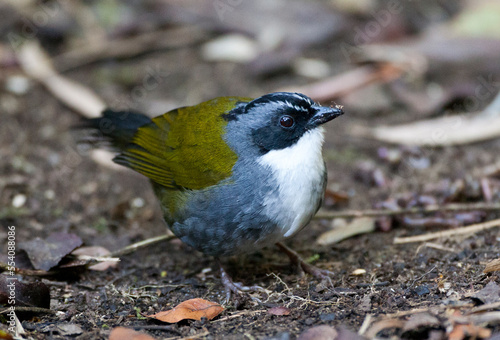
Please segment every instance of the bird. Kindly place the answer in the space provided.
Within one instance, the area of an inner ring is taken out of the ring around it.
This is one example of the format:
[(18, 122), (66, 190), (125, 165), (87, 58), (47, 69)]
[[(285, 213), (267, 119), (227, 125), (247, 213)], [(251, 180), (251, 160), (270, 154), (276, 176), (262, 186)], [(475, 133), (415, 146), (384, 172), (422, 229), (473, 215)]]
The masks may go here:
[(274, 92), (257, 98), (235, 97), (219, 97), (196, 105), (177, 108), (155, 118), (133, 111), (104, 110), (100, 117), (86, 119), (81, 125), (97, 134), (99, 141), (108, 141), (118, 154), (112, 160), (149, 178), (160, 205), (164, 220), (170, 229), (182, 242), (203, 253), (214, 257), (219, 265), (227, 301), (234, 294), (258, 288), (258, 286), (245, 286), (232, 280), (219, 261), (221, 257), (251, 253), (261, 248), (275, 244), (290, 257), (291, 261), (304, 271), (320, 278), (329, 277), (332, 273), (307, 263), (294, 251), (282, 243), (307, 225), (321, 206), (327, 184), (327, 172), (322, 153), (324, 138), (324, 124), (345, 113), (341, 105), (321, 106), (305, 95), (291, 92)]

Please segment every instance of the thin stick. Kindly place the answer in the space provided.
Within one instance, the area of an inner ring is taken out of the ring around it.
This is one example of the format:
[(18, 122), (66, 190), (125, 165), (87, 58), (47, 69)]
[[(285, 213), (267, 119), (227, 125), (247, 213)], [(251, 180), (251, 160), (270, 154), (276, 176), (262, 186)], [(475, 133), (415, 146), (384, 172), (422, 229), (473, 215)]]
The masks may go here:
[(202, 42), (208, 39), (207, 34), (195, 27), (184, 27), (180, 28), (140, 33), (136, 36), (106, 41), (102, 41), (92, 42), (80, 47), (75, 48), (54, 58), (54, 63), (60, 71), (66, 71), (84, 66), (93, 63), (108, 59), (118, 59), (130, 58), (145, 53), (170, 49), (180, 48), (197, 44)]
[(415, 242), (421, 242), (443, 237), (448, 237), (456, 235), (462, 235), (474, 233), (496, 227), (500, 227), (500, 219), (496, 219), (487, 222), (471, 225), (464, 227), (438, 232), (428, 233), (426, 234), (408, 237), (396, 237), (393, 242), (395, 244), (399, 244)]
[(324, 219), (347, 218), (369, 216), (375, 217), (382, 216), (394, 216), (408, 214), (416, 214), (421, 213), (425, 214), (437, 212), (446, 212), (469, 211), (477, 210), (484, 211), (500, 211), (500, 203), (474, 203), (472, 204), (458, 204), (436, 205), (430, 205), (423, 207), (414, 207), (405, 209), (393, 210), (376, 210), (372, 209), (364, 210), (350, 210), (339, 212), (321, 212), (316, 215), (314, 219)]
[[(24, 312), (39, 313), (54, 314), (57, 312), (56, 311), (49, 309), (40, 307), (28, 306), (16, 306), (15, 309), (16, 312)], [(0, 314), (2, 314), (10, 311), (10, 306), (6, 308), (0, 309)]]
[(372, 322), (373, 316), (372, 314), (367, 314), (358, 332), (359, 335), (363, 335), (368, 329)]
[(166, 234), (147, 239), (127, 246), (123, 248), (113, 252), (106, 256), (109, 257), (119, 257), (137, 251), (137, 250), (163, 241), (169, 241), (175, 238), (176, 238), (176, 236), (172, 234)]
[(40, 276), (38, 277), (49, 276), (53, 275), (57, 272), (53, 271), (38, 270), (30, 269), (23, 269), (15, 267), (10, 266), (6, 263), (2, 262), (0, 262), (0, 273), (10, 271), (8, 272), (13, 271), (15, 275), (28, 276)]

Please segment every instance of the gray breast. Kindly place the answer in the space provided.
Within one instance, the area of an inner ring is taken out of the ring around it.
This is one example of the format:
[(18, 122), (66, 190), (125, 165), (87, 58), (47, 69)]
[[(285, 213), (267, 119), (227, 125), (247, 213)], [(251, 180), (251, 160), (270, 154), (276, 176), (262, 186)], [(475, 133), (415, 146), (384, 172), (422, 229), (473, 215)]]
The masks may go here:
[(172, 231), (184, 242), (206, 254), (216, 256), (224, 256), (250, 252), (275, 243), (283, 239), (283, 229), (279, 227), (275, 220), (270, 218), (266, 212), (265, 197), (276, 195), (276, 185), (270, 182), (274, 179), (264, 168), (256, 164), (250, 165), (243, 162), (236, 164), (233, 170), (233, 176), (214, 186), (201, 190), (189, 192), (188, 202), (181, 214), (185, 218), (178, 218), (171, 226)]

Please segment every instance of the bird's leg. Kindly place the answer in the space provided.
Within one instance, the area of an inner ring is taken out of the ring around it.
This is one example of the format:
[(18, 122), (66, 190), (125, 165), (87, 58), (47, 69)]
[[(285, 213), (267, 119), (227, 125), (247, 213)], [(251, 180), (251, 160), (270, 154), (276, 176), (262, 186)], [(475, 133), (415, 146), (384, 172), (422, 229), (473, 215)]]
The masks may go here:
[(226, 294), (226, 303), (230, 303), (232, 294), (238, 294), (242, 292), (247, 292), (252, 291), (252, 292), (265, 290), (261, 287), (256, 285), (252, 286), (245, 286), (239, 282), (234, 282), (227, 272), (224, 269), (219, 259), (216, 260), (220, 268), (221, 280), (225, 288)]
[(333, 272), (319, 268), (310, 264), (306, 263), (298, 253), (286, 246), (282, 242), (276, 243), (277, 247), (289, 257), (290, 261), (300, 269), (309, 274), (319, 279), (326, 279), (333, 287), (333, 284), (330, 277), (335, 275)]

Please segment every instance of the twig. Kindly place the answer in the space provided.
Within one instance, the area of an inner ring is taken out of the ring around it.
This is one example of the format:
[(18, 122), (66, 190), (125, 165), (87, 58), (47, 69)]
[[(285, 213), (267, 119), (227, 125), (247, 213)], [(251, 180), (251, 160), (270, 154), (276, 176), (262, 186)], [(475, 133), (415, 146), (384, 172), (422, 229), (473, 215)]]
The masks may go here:
[(136, 251), (139, 249), (158, 243), (164, 241), (169, 241), (175, 238), (176, 238), (176, 236), (172, 234), (165, 234), (159, 236), (147, 239), (127, 246), (123, 248), (113, 252), (108, 255), (110, 257), (119, 257)]
[(99, 41), (70, 51), (62, 54), (54, 58), (54, 63), (60, 71), (65, 71), (77, 68), (93, 63), (108, 59), (122, 59), (134, 57), (149, 52), (183, 47), (193, 45), (201, 42), (207, 39), (208, 35), (200, 29), (191, 27), (182, 27), (179, 28), (142, 33), (136, 36), (119, 39), (104, 41)]
[(437, 266), (433, 266), (432, 268), (425, 273), (413, 280), (413, 281), (410, 285), (409, 287), (412, 288), (415, 284), (417, 282), (421, 280), (426, 276), (436, 269)]
[(434, 243), (428, 242), (422, 244), (417, 248), (416, 253), (419, 253), (420, 250), (425, 247), (431, 248), (444, 251), (451, 252), (456, 252), (456, 250), (452, 248), (446, 247), (442, 245)]
[[(50, 309), (39, 307), (32, 307), (26, 306), (20, 307), (16, 306), (15, 309), (16, 312), (22, 312), (41, 313), (54, 314), (57, 312), (55, 311)], [(0, 309), (0, 314), (5, 313), (10, 311), (10, 307), (6, 308)]]
[(408, 214), (425, 214), (437, 212), (475, 211), (473, 210), (486, 211), (500, 211), (500, 203), (474, 203), (472, 204), (458, 204), (436, 205), (430, 205), (423, 207), (417, 207), (395, 210), (376, 210), (372, 209), (364, 210), (350, 210), (339, 212), (321, 212), (316, 215), (314, 219), (325, 219), (346, 218), (370, 216), (374, 217), (381, 216), (394, 216)]
[(466, 312), (465, 315), (481, 312), (486, 311), (492, 309), (496, 309), (500, 308), (500, 301), (498, 302), (496, 302), (475, 307)]
[(448, 237), (458, 235), (462, 235), (474, 233), (496, 227), (500, 227), (500, 219), (497, 219), (486, 222), (472, 225), (460, 228), (438, 232), (430, 233), (409, 237), (396, 237), (393, 242), (395, 244), (399, 244), (415, 242), (421, 242), (443, 237)]
[(104, 101), (91, 90), (81, 84), (59, 74), (56, 70), (49, 56), (37, 42), (27, 42), (22, 46), (17, 55), (21, 67), (25, 74), (44, 85), (56, 98), (69, 107), (87, 117), (96, 117), (105, 109), (106, 105)]
[(220, 322), (229, 320), (231, 319), (240, 317), (245, 316), (253, 316), (253, 315), (266, 312), (266, 310), (256, 310), (254, 311), (246, 311), (238, 312), (228, 316), (212, 321), (212, 323)]
[(170, 325), (129, 325), (135, 330), (156, 330), (169, 331), (180, 335), (181, 334), (174, 326)]
[(358, 332), (359, 335), (363, 335), (368, 329), (372, 322), (373, 316), (372, 314), (367, 314)]
[(206, 331), (186, 337), (179, 338), (177, 335), (176, 337), (162, 338), (165, 340), (180, 340), (195, 339), (199, 338), (204, 337), (210, 334), (208, 331)]
[(306, 86), (298, 88), (285, 88), (280, 90), (292, 92), (298, 92), (303, 93), (320, 102), (327, 101), (344, 96), (373, 83), (381, 83), (388, 82), (403, 75), (403, 68), (397, 66), (389, 63), (374, 65), (365, 65), (346, 72)]
[[(429, 308), (424, 307), (422, 308), (418, 308), (410, 310), (402, 311), (398, 311), (398, 312), (382, 315), (379, 317), (390, 318), (396, 318), (404, 316), (412, 315), (414, 314), (426, 312), (430, 312), (432, 310)], [(440, 311), (446, 308), (442, 305), (437, 307)]]
[[(39, 276), (37, 277), (49, 276), (53, 275), (57, 272), (53, 271), (37, 270), (29, 269), (25, 269), (14, 267), (13, 269), (14, 273), (23, 276)], [(7, 263), (1, 262), (0, 262), (0, 272), (11, 271), (12, 267), (13, 266), (9, 266)]]

